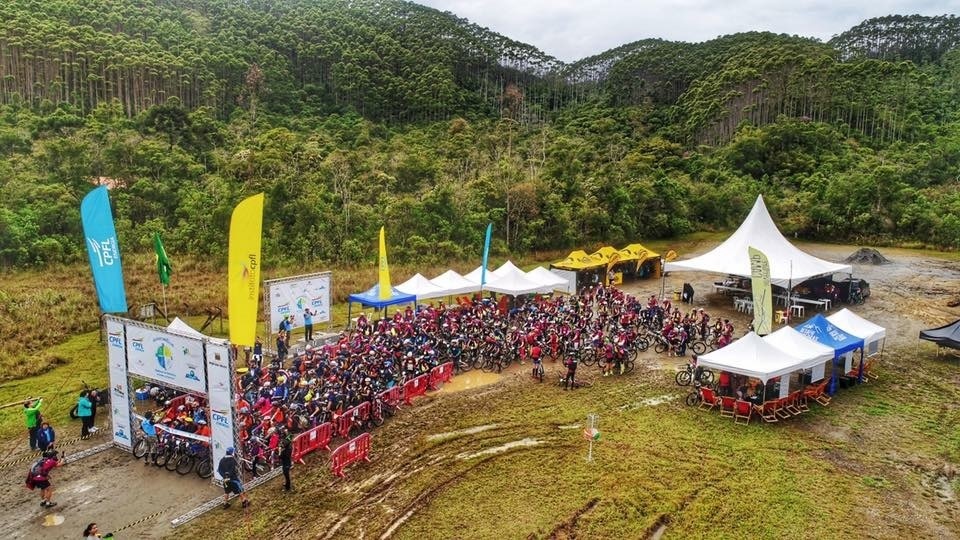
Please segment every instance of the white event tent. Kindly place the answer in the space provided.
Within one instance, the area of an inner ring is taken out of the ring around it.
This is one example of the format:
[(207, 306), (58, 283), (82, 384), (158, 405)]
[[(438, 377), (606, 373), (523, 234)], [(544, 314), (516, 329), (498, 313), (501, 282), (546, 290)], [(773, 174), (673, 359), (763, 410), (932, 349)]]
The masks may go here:
[[(483, 267), (479, 266), (464, 276), (463, 277), (467, 280), (479, 286), (481, 279), (482, 268)], [(493, 274), (489, 269), (486, 272), (486, 280), (488, 281), (492, 278)]]
[(495, 292), (510, 295), (518, 295), (529, 294), (547, 291), (551, 289), (543, 284), (527, 278), (526, 274), (512, 263), (508, 261), (489, 276), (483, 289)]
[(766, 383), (769, 379), (812, 367), (817, 364), (820, 360), (805, 360), (789, 354), (770, 343), (766, 341), (754, 332), (750, 332), (745, 336), (718, 350), (699, 356), (697, 364), (701, 367), (736, 373), (759, 379)]
[(753, 247), (764, 253), (768, 257), (772, 284), (787, 287), (812, 278), (839, 273), (852, 273), (852, 266), (830, 262), (810, 255), (793, 246), (781, 233), (773, 221), (763, 201), (762, 196), (758, 196), (753, 208), (738, 229), (724, 242), (709, 252), (694, 258), (666, 263), (664, 271), (703, 271), (747, 277), (751, 277), (751, 268), (748, 247)]
[(553, 290), (559, 290), (565, 292), (569, 291), (570, 285), (569, 280), (549, 270), (544, 267), (540, 266), (526, 273), (527, 278), (539, 283)]
[(453, 270), (449, 270), (429, 281), (434, 285), (444, 290), (444, 295), (453, 295), (473, 293), (480, 290), (479, 283), (475, 283), (465, 278)]
[(417, 273), (407, 281), (395, 287), (399, 292), (415, 295), (418, 301), (425, 299), (443, 297), (448, 296), (453, 294), (431, 282), (421, 274)]
[(878, 345), (885, 340), (885, 328), (875, 324), (857, 315), (848, 309), (845, 308), (825, 318), (831, 323), (856, 337), (863, 339), (865, 352), (869, 357), (881, 351)]
[(789, 326), (786, 326), (761, 338), (773, 346), (802, 360), (808, 368), (812, 369), (811, 382), (816, 382), (824, 378), (826, 364), (833, 360), (835, 353), (834, 349), (811, 339)]

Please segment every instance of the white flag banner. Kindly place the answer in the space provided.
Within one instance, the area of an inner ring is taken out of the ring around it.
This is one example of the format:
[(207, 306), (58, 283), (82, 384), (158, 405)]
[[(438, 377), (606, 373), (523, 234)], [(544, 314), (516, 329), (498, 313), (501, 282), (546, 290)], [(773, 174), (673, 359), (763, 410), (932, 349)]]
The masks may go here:
[(223, 481), (216, 469), (220, 461), (226, 454), (226, 449), (235, 445), (233, 418), (233, 392), (232, 375), (233, 371), (229, 344), (208, 342), (206, 344), (206, 357), (209, 388), (209, 394), (210, 420), (212, 445), (211, 446), (215, 481)]
[(118, 445), (129, 450), (132, 450), (132, 435), (130, 409), (129, 388), (127, 376), (127, 360), (125, 342), (125, 326), (121, 321), (108, 317), (106, 321), (106, 330), (108, 338), (108, 354), (109, 376), (111, 397), (113, 442)]

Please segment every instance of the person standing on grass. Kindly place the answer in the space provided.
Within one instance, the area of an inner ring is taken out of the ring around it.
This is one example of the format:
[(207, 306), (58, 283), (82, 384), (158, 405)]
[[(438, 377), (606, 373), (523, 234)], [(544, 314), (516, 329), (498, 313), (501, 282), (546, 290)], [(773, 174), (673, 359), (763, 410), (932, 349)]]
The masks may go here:
[(81, 431), (81, 438), (85, 438), (89, 437), (92, 417), (92, 404), (89, 398), (89, 393), (87, 390), (83, 390), (80, 394), (77, 405), (77, 415), (81, 420), (82, 424)]
[(304, 321), (305, 335), (305, 340), (308, 344), (312, 341), (313, 337), (313, 318), (317, 313), (310, 310), (310, 308), (305, 308), (303, 316)]
[(25, 401), (23, 412), (25, 420), (25, 424), (28, 430), (29, 443), (31, 450), (38, 450), (37, 436), (41, 422), (40, 408), (42, 403), (42, 397), (35, 401), (29, 400)]
[(37, 433), (37, 446), (39, 450), (44, 451), (53, 448), (55, 440), (55, 432), (48, 422), (43, 421)]
[(285, 480), (284, 491), (288, 492), (292, 490), (290, 471), (292, 467), (292, 439), (288, 433), (285, 433), (282, 439), (280, 454), (279, 454), (282, 470)]
[(95, 423), (97, 408), (99, 404), (100, 396), (98, 392), (94, 389), (89, 391), (88, 398), (91, 403), (91, 413), (89, 423), (90, 424), (89, 431), (91, 433), (96, 433), (98, 430)]
[(232, 447), (227, 448), (225, 457), (221, 458), (217, 468), (218, 474), (223, 478), (224, 494), (224, 499), (223, 508), (226, 509), (230, 507), (229, 497), (231, 493), (237, 494), (241, 498), (243, 508), (247, 508), (250, 504), (239, 477), (238, 465), (235, 456), (235, 449)]

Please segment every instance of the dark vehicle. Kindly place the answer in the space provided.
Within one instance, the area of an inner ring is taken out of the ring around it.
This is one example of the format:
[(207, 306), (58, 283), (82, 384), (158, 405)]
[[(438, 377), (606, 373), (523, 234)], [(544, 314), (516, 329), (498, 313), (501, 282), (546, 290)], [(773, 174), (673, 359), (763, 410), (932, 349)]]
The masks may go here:
[(853, 304), (862, 304), (870, 295), (870, 288), (869, 283), (865, 280), (857, 278), (849, 278), (836, 284), (839, 291), (839, 297), (841, 301)]

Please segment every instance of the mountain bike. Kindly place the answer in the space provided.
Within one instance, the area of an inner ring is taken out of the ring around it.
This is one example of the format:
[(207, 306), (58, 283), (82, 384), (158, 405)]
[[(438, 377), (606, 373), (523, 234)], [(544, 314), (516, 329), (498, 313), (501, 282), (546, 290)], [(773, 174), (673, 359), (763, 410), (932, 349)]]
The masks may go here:
[[(691, 363), (687, 363), (682, 371), (678, 371), (675, 377), (676, 384), (683, 386), (687, 386), (691, 384), (695, 370)], [(711, 370), (699, 368), (699, 383), (703, 385), (709, 385), (713, 383), (714, 379), (714, 374)]]

